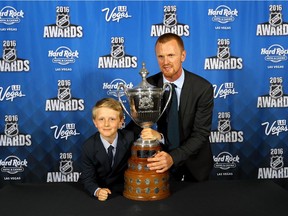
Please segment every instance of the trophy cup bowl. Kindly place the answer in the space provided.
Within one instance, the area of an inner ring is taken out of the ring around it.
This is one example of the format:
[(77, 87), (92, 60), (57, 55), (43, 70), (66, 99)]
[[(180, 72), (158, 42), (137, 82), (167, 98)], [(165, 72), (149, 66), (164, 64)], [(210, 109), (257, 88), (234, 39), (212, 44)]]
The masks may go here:
[[(129, 199), (144, 201), (150, 201), (164, 199), (170, 195), (169, 184), (169, 175), (168, 171), (161, 173), (156, 173), (156, 171), (151, 171), (147, 166), (147, 158), (151, 157), (161, 150), (161, 146), (158, 140), (144, 140), (140, 138), (133, 143), (131, 150), (131, 156), (128, 160), (128, 168), (125, 172), (124, 177), (124, 189), (123, 196)], [(137, 125), (143, 128), (150, 127), (158, 121), (166, 109), (171, 99), (172, 93), (172, 87), (170, 83), (165, 83), (162, 89), (149, 84), (146, 80), (148, 73), (143, 62), (142, 68), (139, 73), (142, 77), (142, 81), (136, 88), (129, 89), (123, 84), (119, 84), (117, 91), (119, 100), (124, 110)], [(124, 88), (124, 95), (128, 98), (130, 110), (130, 112), (126, 109), (121, 98), (120, 90)], [(169, 88), (169, 95), (164, 107), (161, 112), (161, 101), (164, 93), (167, 88)]]

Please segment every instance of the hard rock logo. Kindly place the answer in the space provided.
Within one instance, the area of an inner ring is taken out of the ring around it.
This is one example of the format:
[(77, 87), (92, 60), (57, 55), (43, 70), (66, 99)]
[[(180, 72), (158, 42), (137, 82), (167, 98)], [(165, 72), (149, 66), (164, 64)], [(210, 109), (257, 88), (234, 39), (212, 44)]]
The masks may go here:
[(271, 12), (269, 16), (269, 23), (270, 25), (275, 27), (281, 25), (283, 21), (282, 16), (283, 15), (279, 12)]
[(111, 48), (111, 56), (116, 59), (119, 59), (125, 56), (124, 48), (123, 44), (113, 44)]
[(218, 122), (218, 126), (217, 128), (220, 133), (226, 133), (230, 131), (231, 131), (231, 124), (229, 119), (220, 119)]
[(16, 122), (8, 122), (5, 124), (5, 128), (4, 132), (6, 136), (12, 137), (18, 135), (19, 132), (18, 125)]
[(230, 48), (227, 46), (218, 46), (218, 48), (217, 55), (218, 59), (223, 60), (229, 59), (230, 57)]
[(178, 24), (177, 23), (176, 14), (174, 13), (165, 13), (164, 15), (163, 24), (167, 27), (169, 28), (174, 26)]
[(60, 101), (67, 101), (71, 99), (71, 89), (68, 87), (61, 87), (59, 88), (58, 89), (58, 94), (57, 96)]
[(59, 28), (63, 28), (62, 29), (67, 27), (70, 26), (70, 18), (68, 14), (66, 13), (60, 13), (62, 14), (57, 14), (56, 19), (56, 24)]
[(5, 47), (3, 50), (3, 54), (2, 56), (4, 61), (9, 62), (9, 63), (14, 61), (17, 60), (16, 50), (15, 47)]
[(269, 93), (270, 97), (276, 99), (283, 96), (283, 90), (282, 85), (278, 84), (271, 84), (270, 87)]

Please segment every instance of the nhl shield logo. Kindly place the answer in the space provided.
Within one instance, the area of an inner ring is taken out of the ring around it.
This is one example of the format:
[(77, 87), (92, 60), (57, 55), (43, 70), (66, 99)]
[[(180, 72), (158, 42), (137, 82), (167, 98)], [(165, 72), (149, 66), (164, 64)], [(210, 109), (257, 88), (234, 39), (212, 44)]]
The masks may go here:
[(168, 28), (175, 26), (177, 23), (176, 14), (174, 13), (166, 13), (164, 16), (163, 24), (167, 27), (170, 27)]
[(16, 50), (15, 48), (6, 48), (3, 50), (3, 54), (2, 56), (4, 61), (8, 62), (12, 62), (16, 60), (17, 59)]
[(283, 167), (284, 166), (283, 157), (284, 156), (272, 156), (270, 160), (270, 164), (271, 168), (275, 169), (279, 169)]
[(4, 131), (5, 135), (9, 136), (10, 137), (17, 135), (18, 135), (19, 132), (18, 125), (16, 122), (12, 122), (10, 123), (11, 122), (5, 124), (5, 129)]
[(71, 99), (71, 92), (70, 88), (66, 88), (62, 87), (63, 88), (59, 88), (58, 91), (58, 99), (61, 101), (66, 101)]
[(217, 57), (221, 60), (225, 60), (230, 58), (230, 48), (227, 46), (219, 46), (218, 48)]
[(69, 26), (70, 26), (70, 20), (69, 15), (65, 14), (58, 14), (56, 18), (56, 25), (60, 28), (65, 28)]
[(124, 57), (125, 53), (124, 51), (124, 47), (123, 44), (117, 44), (115, 45), (116, 44), (112, 45), (111, 50), (111, 56), (116, 59), (118, 59)]
[(274, 84), (270, 86), (270, 90), (269, 93), (270, 97), (276, 99), (283, 96), (283, 90), (282, 85), (278, 84), (280, 85), (276, 84), (276, 85)]
[(60, 161), (60, 164), (59, 169), (62, 174), (68, 174), (72, 172), (73, 170), (73, 165), (72, 167), (73, 162), (70, 160), (64, 160)]
[(269, 16), (269, 24), (273, 26), (277, 26), (282, 24), (283, 20), (282, 18), (282, 14), (278, 12), (271, 12)]
[(231, 130), (231, 126), (230, 121), (229, 119), (222, 119), (218, 121), (218, 131), (221, 133), (226, 133), (230, 131)]

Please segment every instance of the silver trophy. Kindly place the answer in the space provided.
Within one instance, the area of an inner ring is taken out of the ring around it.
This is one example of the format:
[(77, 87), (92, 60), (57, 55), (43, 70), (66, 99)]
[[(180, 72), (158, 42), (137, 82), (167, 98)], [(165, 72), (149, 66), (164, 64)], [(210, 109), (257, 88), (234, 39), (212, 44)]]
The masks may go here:
[[(124, 190), (123, 195), (127, 198), (135, 200), (147, 201), (158, 200), (168, 197), (170, 195), (169, 188), (169, 175), (167, 171), (160, 174), (150, 170), (147, 166), (147, 157), (153, 157), (157, 152), (161, 151), (161, 146), (158, 140), (144, 140), (140, 138), (133, 143), (131, 150), (131, 157), (128, 161), (128, 168), (125, 172), (124, 177)], [(155, 124), (165, 111), (171, 99), (172, 93), (172, 85), (168, 83), (165, 83), (162, 88), (156, 87), (148, 83), (146, 79), (148, 72), (145, 67), (145, 63), (143, 63), (142, 68), (139, 73), (142, 78), (142, 82), (137, 87), (129, 89), (123, 84), (119, 84), (117, 91), (119, 101), (125, 111), (137, 125), (143, 128), (147, 128)], [(124, 94), (128, 98), (130, 110), (130, 112), (126, 109), (121, 98), (120, 90), (123, 89)], [(161, 112), (161, 103), (164, 93), (168, 88), (169, 92), (168, 98), (164, 107)]]
[[(135, 88), (129, 89), (122, 83), (119, 84), (117, 91), (118, 98), (124, 110), (137, 125), (143, 128), (151, 127), (154, 123), (155, 124), (162, 115), (166, 109), (171, 99), (172, 93), (172, 87), (170, 83), (165, 83), (162, 88), (155, 87), (147, 82), (146, 78), (149, 73), (145, 67), (145, 63), (143, 63), (142, 68), (139, 73), (142, 78), (142, 82), (137, 86)], [(130, 108), (130, 113), (126, 109), (121, 98), (120, 89), (123, 89), (125, 94), (128, 99)], [(161, 112), (161, 101), (164, 93), (167, 88), (169, 89), (169, 95), (165, 105)]]

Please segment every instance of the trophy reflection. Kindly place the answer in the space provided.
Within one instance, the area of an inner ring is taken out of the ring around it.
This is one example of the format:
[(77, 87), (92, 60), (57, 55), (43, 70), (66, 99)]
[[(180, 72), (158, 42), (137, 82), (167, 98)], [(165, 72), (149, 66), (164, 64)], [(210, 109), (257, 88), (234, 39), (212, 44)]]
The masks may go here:
[[(140, 138), (133, 143), (131, 151), (131, 156), (128, 161), (128, 168), (125, 172), (124, 177), (124, 190), (123, 194), (126, 198), (134, 200), (148, 201), (164, 199), (170, 195), (169, 184), (169, 175), (168, 171), (161, 173), (156, 173), (156, 171), (151, 171), (147, 166), (147, 158), (152, 157), (162, 149), (158, 140), (144, 140)], [(137, 125), (143, 128), (151, 127), (152, 125), (156, 123), (166, 109), (170, 101), (172, 93), (172, 87), (170, 83), (165, 83), (162, 88), (155, 87), (147, 82), (146, 78), (149, 72), (145, 69), (145, 64), (143, 63), (142, 68), (139, 73), (142, 77), (142, 81), (136, 88), (129, 89), (123, 84), (119, 84), (117, 91), (119, 101), (125, 111)], [(125, 95), (128, 99), (129, 102), (130, 112), (126, 109), (121, 98), (120, 91), (122, 88)], [(169, 95), (164, 107), (161, 112), (161, 102), (166, 88), (169, 88)]]

